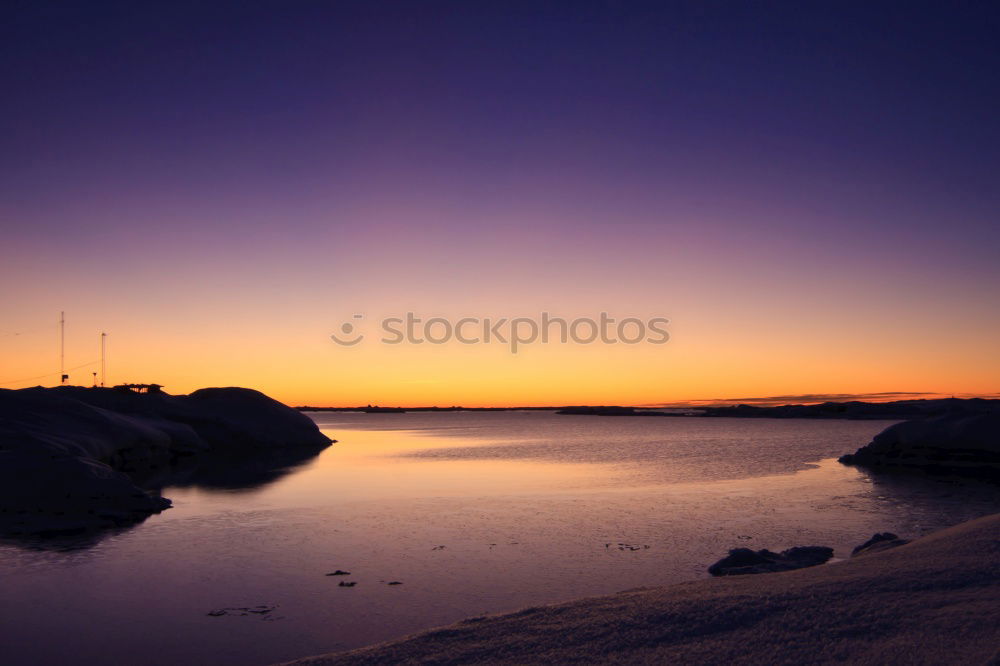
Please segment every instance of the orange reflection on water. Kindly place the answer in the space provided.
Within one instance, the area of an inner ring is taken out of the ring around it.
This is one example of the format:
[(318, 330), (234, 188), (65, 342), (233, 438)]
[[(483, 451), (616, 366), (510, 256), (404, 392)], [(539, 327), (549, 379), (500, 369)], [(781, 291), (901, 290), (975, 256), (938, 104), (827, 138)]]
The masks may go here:
[(496, 440), (438, 436), (422, 431), (396, 430), (392, 431), (338, 430), (325, 433), (339, 439), (313, 463), (308, 472), (297, 477), (294, 486), (297, 500), (324, 503), (334, 497), (338, 500), (362, 500), (387, 498), (424, 497), (484, 496), (583, 490), (599, 482), (600, 478), (614, 473), (610, 465), (573, 464), (524, 460), (464, 460), (452, 458), (410, 457), (411, 452), (496, 444)]

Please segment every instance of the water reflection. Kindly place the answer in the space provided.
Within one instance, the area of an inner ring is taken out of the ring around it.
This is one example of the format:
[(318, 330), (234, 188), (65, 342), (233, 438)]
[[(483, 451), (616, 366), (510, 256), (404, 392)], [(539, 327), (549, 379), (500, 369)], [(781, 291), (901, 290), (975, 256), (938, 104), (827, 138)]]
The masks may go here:
[[(133, 529), (106, 533), (75, 553), (38, 552), (0, 545), (0, 626), (7, 628), (0, 653), (34, 663), (141, 663), (156, 666), (202, 662), (208, 653), (219, 666), (265, 664), (382, 641), (472, 616), (708, 576), (705, 568), (734, 546), (781, 550), (798, 545), (828, 545), (842, 558), (876, 532), (892, 531), (906, 538), (1000, 509), (1000, 493), (983, 486), (909, 477), (881, 477), (837, 463), (836, 456), (858, 448), (884, 427), (881, 423), (715, 419), (640, 419), (633, 423), (531, 413), (527, 414), (357, 415), (354, 429), (344, 416), (321, 423), (339, 442), (321, 452), (277, 452), (255, 458), (209, 459), (145, 481), (175, 501), (175, 507)], [(211, 609), (279, 605), (281, 621), (265, 622), (253, 617), (211, 617)], [(326, 572), (348, 570), (357, 586), (345, 590)], [(643, 546), (636, 550), (611, 547), (619, 542)]]
[(105, 539), (129, 531), (146, 520), (145, 518), (123, 527), (110, 527), (98, 530), (88, 530), (69, 533), (6, 533), (0, 532), (0, 544), (13, 546), (24, 550), (42, 552), (65, 553), (93, 548)]
[(899, 512), (900, 529), (907, 530), (914, 536), (924, 534), (940, 527), (942, 514), (947, 516), (947, 522), (953, 524), (973, 519), (1000, 509), (1000, 485), (986, 481), (948, 476), (927, 475), (918, 472), (908, 473), (896, 470), (884, 471), (859, 469), (859, 475), (863, 481), (871, 484), (871, 498), (885, 507), (895, 507)]
[(276, 449), (251, 452), (213, 452), (180, 460), (177, 464), (165, 470), (134, 479), (143, 488), (158, 491), (173, 487), (198, 489), (210, 492), (252, 492), (272, 484), (288, 475), (301, 470), (314, 462), (324, 448), (298, 448)]
[[(295, 472), (299, 471), (313, 463), (324, 448), (297, 447), (284, 449), (258, 450), (247, 452), (212, 452), (180, 458), (169, 467), (135, 473), (130, 476), (135, 484), (151, 493), (168, 497), (172, 488), (196, 489), (207, 492), (250, 493), (258, 491)], [(124, 525), (92, 529), (80, 529), (57, 532), (43, 531), (46, 525), (40, 525), (29, 533), (22, 532), (23, 525), (16, 534), (0, 531), (0, 543), (34, 551), (68, 552), (93, 548), (107, 538), (123, 534), (148, 520), (156, 518), (155, 514)]]

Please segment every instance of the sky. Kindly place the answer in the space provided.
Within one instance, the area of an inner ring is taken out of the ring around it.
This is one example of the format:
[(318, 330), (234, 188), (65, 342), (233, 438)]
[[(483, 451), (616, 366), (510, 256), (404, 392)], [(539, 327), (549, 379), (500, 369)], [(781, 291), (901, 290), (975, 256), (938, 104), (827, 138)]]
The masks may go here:
[[(739, 397), (899, 394), (986, 395), (1000, 393), (1000, 186), (999, 10), (995, 3), (605, 2), (9, 2), (0, 13), (0, 387), (15, 388), (60, 381), (59, 312), (66, 311), (65, 357), (71, 383), (91, 385), (102, 332), (107, 332), (107, 382), (158, 382), (174, 394), (206, 386), (249, 386), (290, 404), (512, 405), (666, 404)], [(629, 317), (670, 319), (667, 344), (525, 344), (515, 355), (504, 343), (382, 344), (377, 322), (407, 314), (447, 318)], [(350, 348), (330, 340), (346, 321), (365, 339)]]

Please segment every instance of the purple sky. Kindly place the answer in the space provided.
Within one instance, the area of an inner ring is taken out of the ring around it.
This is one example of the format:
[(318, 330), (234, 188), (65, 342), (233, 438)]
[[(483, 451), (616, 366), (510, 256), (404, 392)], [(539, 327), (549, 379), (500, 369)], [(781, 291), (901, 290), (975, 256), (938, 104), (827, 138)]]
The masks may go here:
[[(4, 102), (0, 107), (0, 273), (5, 332), (33, 327), (63, 308), (97, 331), (114, 321), (118, 338), (156, 335), (163, 347), (197, 345), (175, 329), (194, 326), (223, 355), (226, 320), (260, 328), (267, 312), (317, 336), (352, 312), (417, 308), (455, 314), (549, 310), (664, 313), (712, 347), (703, 333), (745, 321), (802, 348), (812, 331), (839, 325), (856, 337), (850, 349), (890, 350), (906, 332), (944, 348), (965, 347), (965, 356), (950, 358), (955, 376), (929, 369), (927, 385), (852, 385), (834, 372), (767, 386), (744, 382), (702, 393), (702, 398), (760, 390), (760, 395), (838, 391), (989, 390), (997, 363), (996, 331), (1000, 228), (997, 8), (994, 2), (948, 5), (845, 3), (607, 3), (361, 2), (307, 3), (40, 3), (8, 4), (0, 24)], [(14, 374), (49, 362), (39, 347), (0, 350)], [(703, 390), (687, 379), (645, 402)], [(886, 367), (907, 383), (911, 367)], [(284, 328), (265, 340), (292, 341)], [(823, 355), (834, 337), (810, 351)]]

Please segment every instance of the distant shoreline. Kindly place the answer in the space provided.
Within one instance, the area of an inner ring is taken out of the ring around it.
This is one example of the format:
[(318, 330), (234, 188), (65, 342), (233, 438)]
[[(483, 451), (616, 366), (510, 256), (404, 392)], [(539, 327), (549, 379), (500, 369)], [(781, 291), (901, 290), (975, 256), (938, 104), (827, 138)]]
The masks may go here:
[(551, 411), (565, 415), (635, 417), (710, 417), (765, 418), (848, 419), (910, 419), (958, 413), (977, 413), (1000, 412), (1000, 400), (979, 398), (946, 398), (906, 400), (879, 403), (858, 401), (768, 406), (741, 405), (709, 407), (664, 406), (655, 408), (634, 406), (540, 406), (494, 407), (433, 406), (401, 407), (366, 406), (336, 407), (297, 406), (298, 411), (382, 413), (431, 412), (466, 412)]

